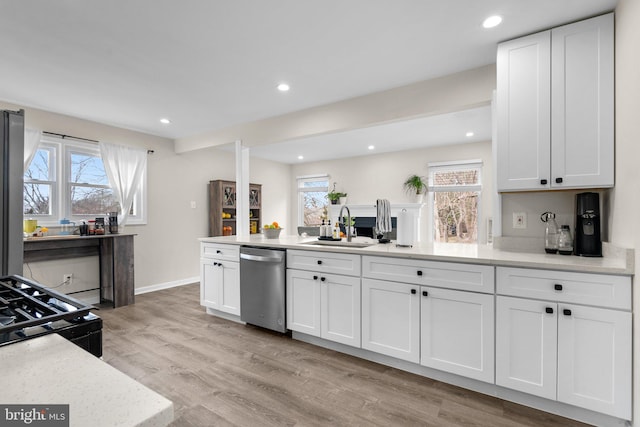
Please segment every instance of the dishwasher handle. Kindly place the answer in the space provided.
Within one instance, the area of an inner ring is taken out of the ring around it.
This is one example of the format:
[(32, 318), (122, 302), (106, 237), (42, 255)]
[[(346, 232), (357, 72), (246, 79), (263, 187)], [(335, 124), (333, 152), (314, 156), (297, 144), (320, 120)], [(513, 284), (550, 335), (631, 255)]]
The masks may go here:
[(264, 262), (282, 262), (282, 257), (273, 257), (257, 255), (242, 253), (241, 252), (240, 257), (242, 259), (253, 261)]

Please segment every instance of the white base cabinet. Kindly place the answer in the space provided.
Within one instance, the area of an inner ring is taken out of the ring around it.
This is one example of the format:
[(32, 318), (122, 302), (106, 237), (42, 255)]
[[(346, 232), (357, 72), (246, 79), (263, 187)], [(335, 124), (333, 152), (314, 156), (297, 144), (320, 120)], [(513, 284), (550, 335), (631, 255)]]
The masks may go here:
[(240, 292), (239, 269), (239, 251), (237, 246), (229, 245), (222, 245), (202, 244), (201, 252), (200, 291), (201, 305), (210, 308), (238, 316), (240, 315)]
[(418, 292), (420, 287), (415, 285), (364, 278), (362, 282), (362, 348), (415, 363), (419, 363), (420, 359), (420, 298)]
[(429, 367), (490, 383), (494, 383), (494, 299), (493, 295), (426, 287), (421, 287), (421, 318), (420, 323), (421, 339), (420, 364)]
[(311, 271), (287, 269), (287, 327), (292, 330), (336, 342), (360, 348), (361, 342), (361, 317), (360, 302), (361, 298), (360, 277), (335, 274), (330, 274), (320, 271)]
[[(498, 292), (505, 294), (496, 297), (496, 384), (505, 387), (580, 407), (627, 420), (631, 420), (632, 334), (632, 316), (629, 298), (625, 308), (617, 295), (630, 295), (631, 287), (630, 277), (597, 275), (497, 267)], [(599, 299), (601, 307), (587, 306), (571, 302), (595, 302), (603, 289), (610, 289)], [(547, 300), (522, 298), (530, 293)]]
[(558, 318), (558, 401), (626, 419), (631, 419), (632, 337), (632, 313), (607, 309), (561, 304)]
[(556, 304), (535, 300), (498, 296), (496, 300), (496, 384), (512, 389), (550, 399), (556, 400), (557, 354), (557, 309)]

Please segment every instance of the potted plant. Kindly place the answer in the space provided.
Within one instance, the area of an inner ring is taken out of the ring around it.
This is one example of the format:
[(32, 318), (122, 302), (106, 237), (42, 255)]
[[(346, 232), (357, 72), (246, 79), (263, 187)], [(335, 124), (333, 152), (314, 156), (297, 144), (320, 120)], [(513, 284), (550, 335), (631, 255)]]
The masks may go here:
[(421, 204), (423, 196), (427, 188), (427, 184), (422, 177), (414, 174), (408, 177), (403, 184), (404, 189), (407, 194), (415, 196), (417, 202)]
[(346, 198), (347, 194), (347, 193), (340, 192), (336, 191), (335, 186), (336, 188), (336, 184), (334, 181), (332, 191), (327, 194), (328, 199), (330, 200), (331, 204), (337, 204), (341, 197), (342, 198)]

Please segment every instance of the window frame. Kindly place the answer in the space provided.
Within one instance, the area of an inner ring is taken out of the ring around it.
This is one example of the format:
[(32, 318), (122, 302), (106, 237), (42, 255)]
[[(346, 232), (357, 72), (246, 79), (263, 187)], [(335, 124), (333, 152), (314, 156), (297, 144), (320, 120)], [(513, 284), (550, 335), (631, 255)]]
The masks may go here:
[[(478, 159), (473, 160), (465, 160), (445, 162), (435, 162), (427, 164), (428, 173), (427, 175), (428, 179), (427, 220), (429, 225), (427, 228), (427, 236), (428, 242), (434, 242), (435, 234), (434, 214), (435, 196), (436, 192), (478, 192), (477, 209), (477, 217), (476, 221), (477, 235), (476, 244), (480, 244), (482, 240), (484, 225), (482, 219), (482, 173), (483, 161)], [(438, 172), (455, 171), (461, 171), (464, 170), (477, 170), (478, 184), (473, 184), (438, 186), (434, 185), (433, 180), (434, 174)], [(456, 244), (454, 243), (438, 243), (441, 244)]]
[[(298, 209), (297, 222), (298, 226), (306, 226), (304, 223), (304, 193), (311, 192), (318, 192), (322, 191), (329, 192), (329, 188), (330, 176), (327, 174), (316, 174), (314, 175), (296, 176), (296, 185), (298, 197), (298, 203), (297, 201)], [(303, 187), (301, 184), (305, 182), (311, 182), (321, 180), (326, 179), (327, 183), (327, 187)], [(329, 201), (327, 198), (327, 206), (329, 205)]]
[[(50, 186), (50, 213), (46, 215), (40, 214), (28, 214), (24, 213), (24, 203), (23, 206), (23, 215), (26, 219), (27, 216), (32, 217), (44, 225), (50, 225), (55, 224), (59, 215), (60, 207), (60, 181), (61, 161), (60, 156), (62, 144), (59, 142), (43, 136), (37, 148), (37, 151), (44, 149), (50, 152), (49, 171), (49, 180), (32, 180), (24, 179), (24, 184), (46, 184)], [(32, 162), (35, 160), (36, 156), (33, 157)], [(28, 167), (32, 166), (29, 163)]]
[[(39, 224), (45, 226), (57, 226), (63, 217), (77, 223), (98, 217), (102, 215), (106, 217), (108, 213), (84, 215), (71, 215), (71, 153), (75, 153), (93, 156), (101, 157), (99, 146), (93, 143), (65, 140), (45, 134), (40, 139), (39, 151), (43, 146), (53, 150), (55, 158), (54, 172), (56, 181), (52, 187), (51, 204), (51, 215), (33, 215), (34, 219), (38, 219)], [(130, 214), (127, 219), (127, 225), (143, 225), (147, 223), (147, 170), (145, 166), (140, 186), (134, 198), (134, 214)], [(90, 184), (91, 187), (97, 187), (101, 185)], [(111, 189), (110, 185), (105, 187)], [(29, 215), (23, 214), (25, 218)]]

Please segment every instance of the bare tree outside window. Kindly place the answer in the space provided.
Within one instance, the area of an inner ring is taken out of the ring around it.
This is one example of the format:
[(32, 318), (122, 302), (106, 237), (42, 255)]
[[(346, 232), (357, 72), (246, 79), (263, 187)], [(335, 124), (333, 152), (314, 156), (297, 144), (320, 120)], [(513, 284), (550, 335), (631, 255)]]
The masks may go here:
[(304, 226), (320, 226), (323, 219), (327, 219), (328, 201), (327, 195), (328, 193), (328, 175), (323, 177), (303, 178), (298, 178), (299, 206), (300, 215), (299, 216), (299, 225)]
[(71, 211), (72, 215), (99, 215), (114, 211), (119, 211), (119, 204), (114, 196), (109, 184), (102, 160), (99, 156), (93, 156), (83, 153), (77, 153), (71, 152), (71, 167), (70, 190)]
[(34, 216), (41, 215), (51, 215), (51, 197), (52, 187), (55, 183), (52, 178), (53, 156), (52, 150), (46, 149), (38, 149), (24, 176), (23, 197), (23, 214)]
[(480, 166), (464, 165), (457, 166), (445, 165), (430, 168), (430, 189), (433, 193), (433, 219), (434, 241), (446, 243), (478, 243), (478, 219), (480, 188)]

